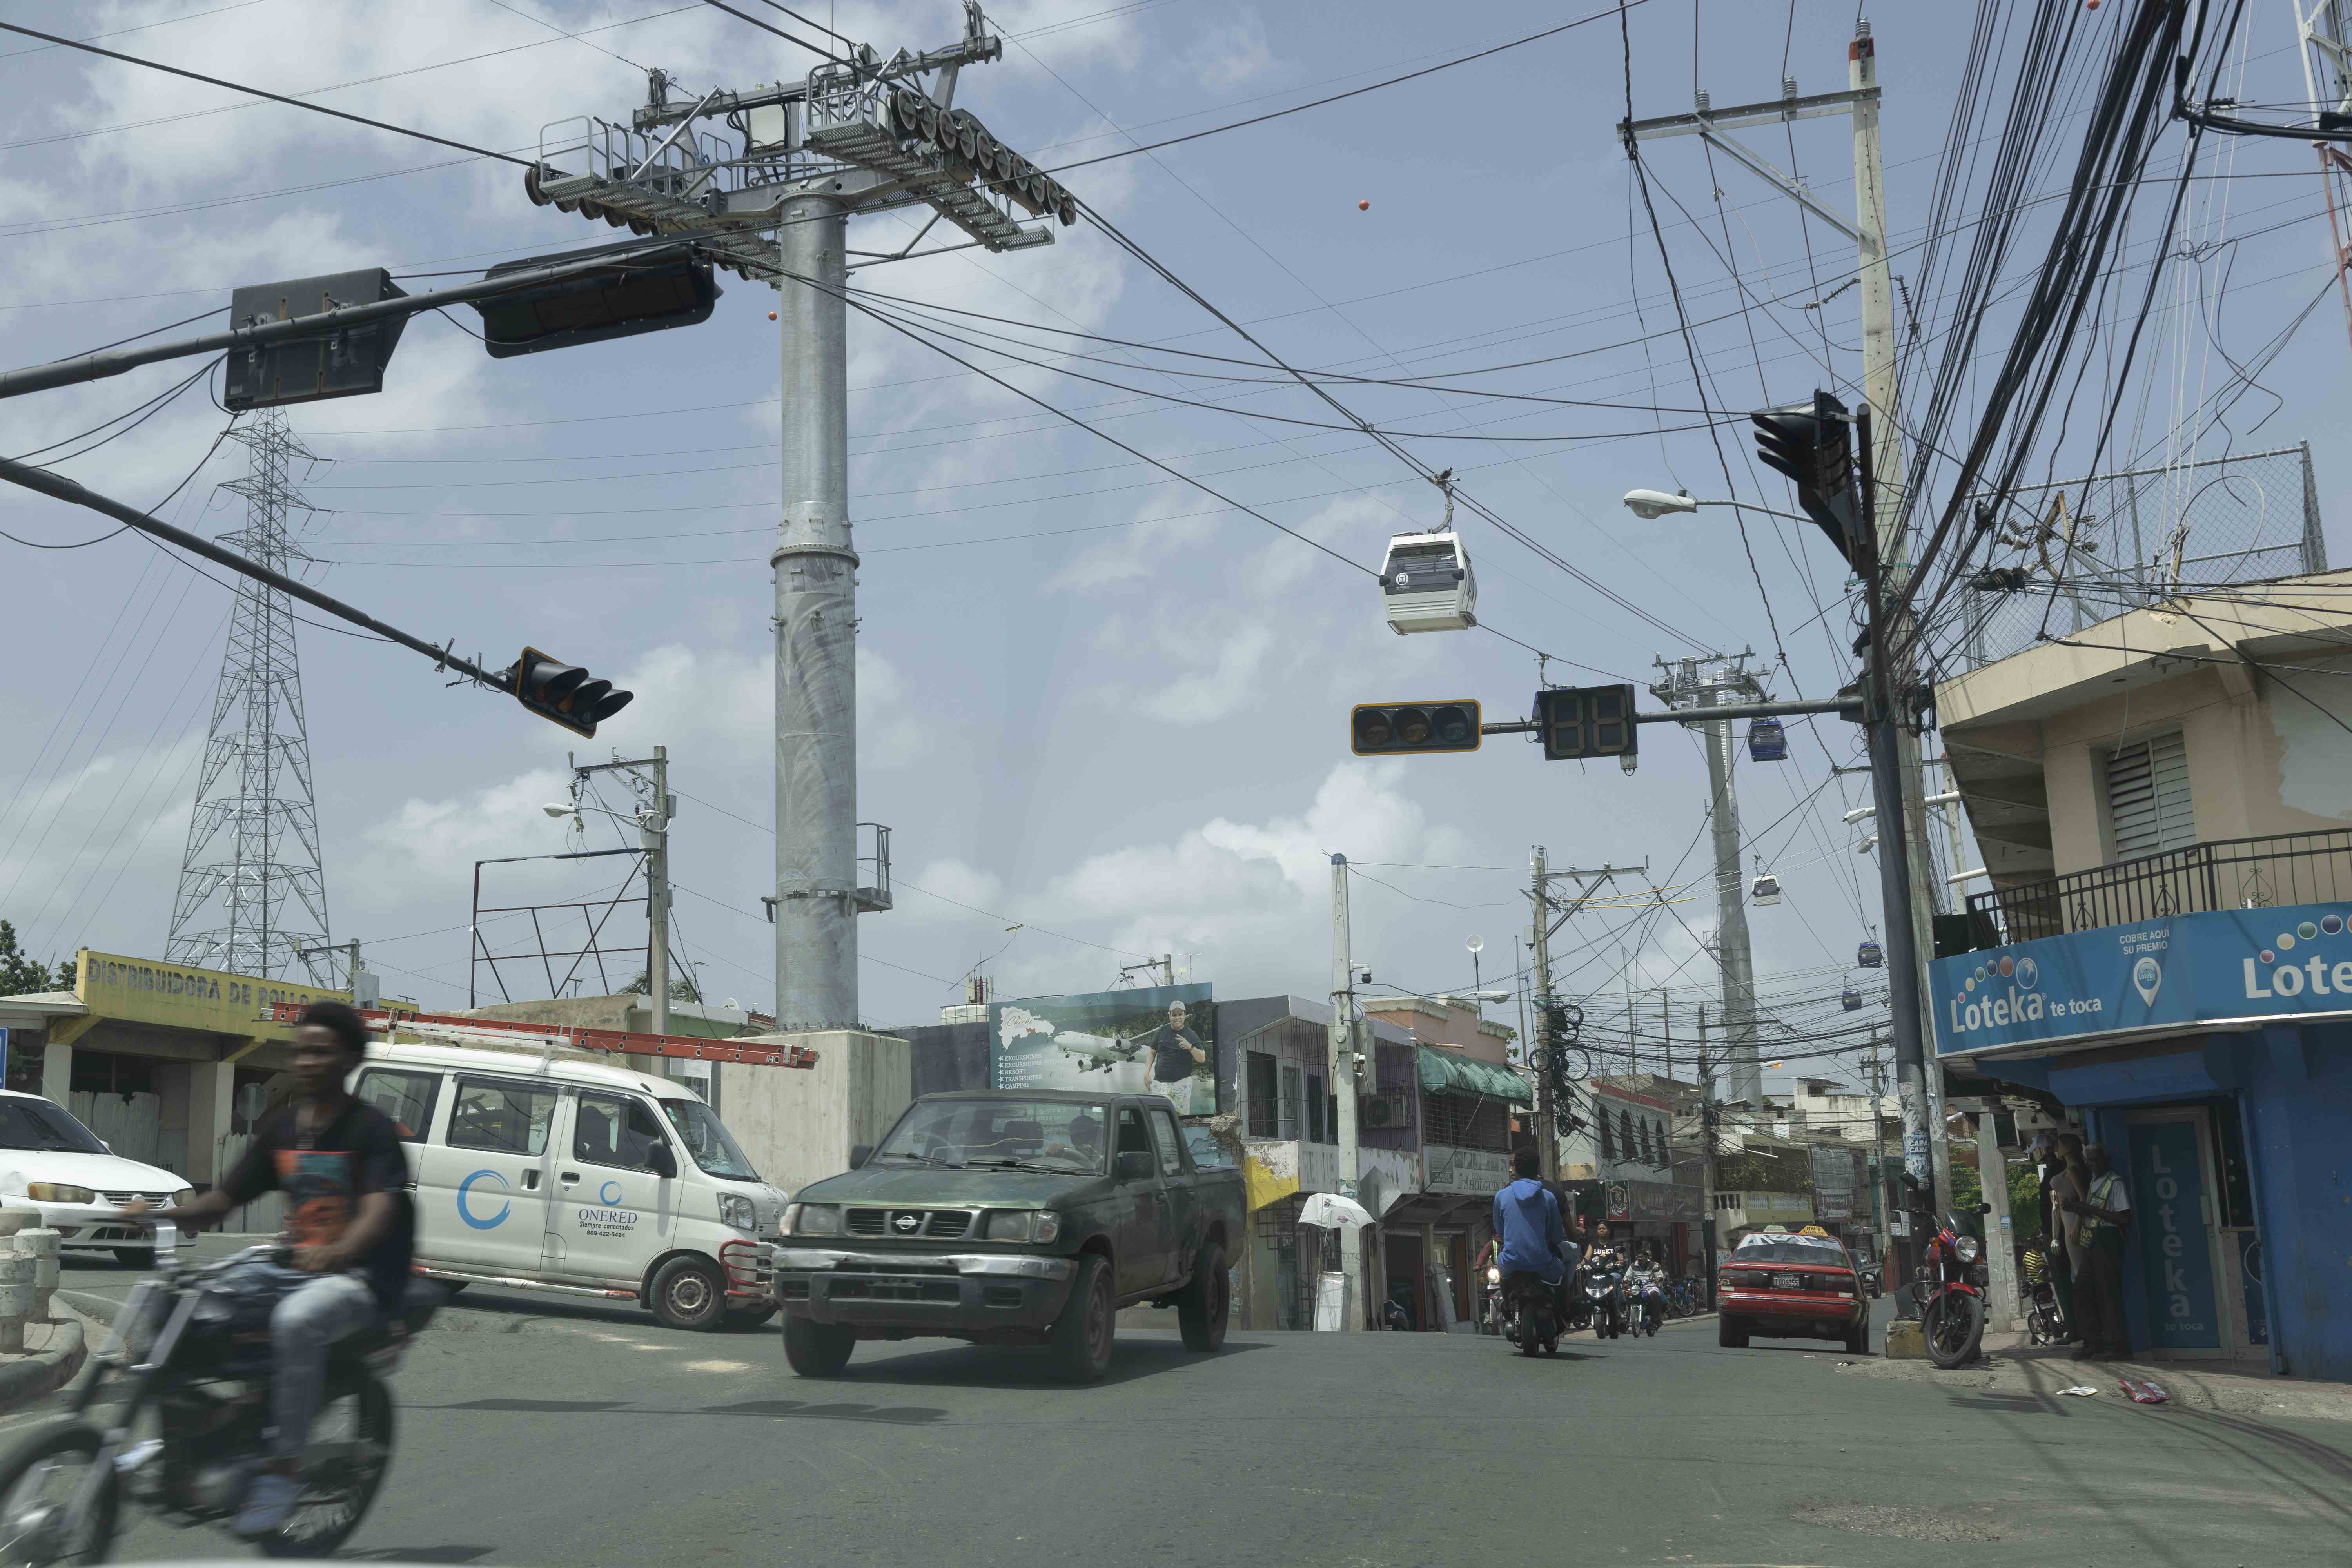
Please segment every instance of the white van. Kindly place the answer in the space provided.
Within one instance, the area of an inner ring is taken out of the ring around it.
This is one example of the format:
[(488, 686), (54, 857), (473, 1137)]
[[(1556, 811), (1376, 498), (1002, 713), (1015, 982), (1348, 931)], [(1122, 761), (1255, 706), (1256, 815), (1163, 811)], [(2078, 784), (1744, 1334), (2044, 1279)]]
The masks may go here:
[(763, 1182), (710, 1108), (688, 1087), (576, 1053), (394, 1043), (374, 1045), (352, 1081), (352, 1093), (391, 1116), (405, 1141), (416, 1210), (416, 1271), (457, 1289), (477, 1282), (641, 1303), (669, 1327), (701, 1329), (762, 1321), (772, 1314), (760, 1242), (775, 1237), (787, 1194)]

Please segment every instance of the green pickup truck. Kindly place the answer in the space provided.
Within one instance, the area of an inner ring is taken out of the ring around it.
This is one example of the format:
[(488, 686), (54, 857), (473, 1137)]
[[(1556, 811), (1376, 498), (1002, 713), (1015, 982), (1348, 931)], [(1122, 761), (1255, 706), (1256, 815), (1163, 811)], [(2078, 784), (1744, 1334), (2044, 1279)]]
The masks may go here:
[(1046, 1346), (1057, 1376), (1081, 1384), (1100, 1380), (1109, 1366), (1118, 1308), (1140, 1303), (1175, 1308), (1187, 1348), (1210, 1352), (1222, 1347), (1230, 1313), (1229, 1254), (1244, 1237), (1244, 1186), (1238, 1170), (1197, 1167), (1171, 1102), (1156, 1096), (1020, 1089), (935, 1094), (915, 1101), (877, 1147), (852, 1151), (852, 1171), (801, 1188), (787, 1209), (770, 1260), (788, 1362), (801, 1376), (831, 1376), (845, 1367), (858, 1340), (942, 1336), (980, 1343)]

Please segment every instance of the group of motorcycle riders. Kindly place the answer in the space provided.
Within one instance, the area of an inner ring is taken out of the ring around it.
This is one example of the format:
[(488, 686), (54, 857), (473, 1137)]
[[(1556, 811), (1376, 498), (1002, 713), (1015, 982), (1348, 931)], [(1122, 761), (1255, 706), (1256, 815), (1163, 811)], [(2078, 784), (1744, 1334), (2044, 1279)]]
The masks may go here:
[(1593, 1327), (1600, 1337), (1613, 1338), (1628, 1332), (1654, 1334), (1666, 1311), (1666, 1273), (1646, 1240), (1627, 1248), (1617, 1242), (1604, 1219), (1588, 1233), (1580, 1215), (1574, 1237), (1568, 1232), (1557, 1194), (1540, 1180), (1539, 1156), (1534, 1148), (1521, 1148), (1513, 1156), (1513, 1180), (1495, 1194), (1492, 1238), (1480, 1254), (1475, 1275), (1484, 1283), (1485, 1327), (1517, 1339), (1528, 1314), (1520, 1309), (1541, 1292), (1550, 1304), (1549, 1333), (1536, 1331), (1546, 1341), (1556, 1340), (1558, 1327)]

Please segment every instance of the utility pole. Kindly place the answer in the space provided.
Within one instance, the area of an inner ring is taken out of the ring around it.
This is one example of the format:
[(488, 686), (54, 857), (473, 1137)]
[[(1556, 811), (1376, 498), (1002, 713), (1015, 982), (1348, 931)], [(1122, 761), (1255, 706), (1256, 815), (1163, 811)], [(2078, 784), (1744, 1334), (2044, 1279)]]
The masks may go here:
[(1988, 1313), (1988, 1331), (2007, 1331), (2021, 1302), (2017, 1276), (2006, 1163), (2000, 1150), (1995, 1101), (1984, 1101), (1977, 1119), (1977, 1161), (1983, 1198), (1990, 1211), (1985, 1217), (1985, 1250), (1989, 1270), (1989, 1292), (1993, 1310)]
[(1716, 1293), (1717, 1242), (1717, 1118), (1713, 1064), (1706, 1047), (1706, 1004), (1699, 1003), (1697, 1010), (1697, 1060), (1700, 1089), (1701, 1158), (1703, 1214), (1702, 1249), (1707, 1300), (1713, 1306)]
[(1537, 1004), (1536, 1017), (1538, 1034), (1546, 1052), (1537, 1075), (1538, 1115), (1538, 1147), (1541, 1160), (1541, 1178), (1556, 1193), (1559, 1178), (1555, 1115), (1554, 1077), (1559, 1066), (1558, 1055), (1566, 1046), (1554, 1036), (1550, 1024), (1553, 997), (1549, 956), (1550, 913), (1547, 897), (1546, 847), (1538, 844), (1532, 848), (1532, 910), (1531, 945)]
[[(1756, 1052), (1753, 959), (1747, 914), (1747, 892), (1737, 802), (1732, 784), (1738, 742), (1732, 722), (1720, 721), (1704, 723), (1710, 788), (1710, 821), (1718, 909), (1717, 955), (1721, 979), (1727, 1099), (1762, 1103), (1760, 1059)], [(1654, 662), (1668, 673), (1650, 689), (1677, 710), (1724, 706), (1734, 697), (1761, 701), (1765, 694), (1756, 676), (1744, 668), (1752, 649), (1735, 655), (1713, 655)], [(1721, 667), (1718, 675), (1703, 673), (1708, 664)]]
[[(1055, 224), (1077, 221), (1076, 199), (953, 102), (960, 67), (1002, 57), (977, 0), (965, 0), (965, 33), (951, 46), (918, 54), (845, 42), (800, 80), (674, 100), (667, 73), (649, 72), (648, 101), (624, 125), (586, 118), (577, 142), (544, 148), (523, 181), (530, 201), (656, 235), (687, 234), (722, 267), (780, 289), (781, 512), (773, 550), (775, 888), (772, 896), (778, 1020), (784, 1030), (858, 1026), (857, 915), (889, 909), (887, 837), (877, 827), (874, 884), (861, 887), (856, 812), (855, 548), (848, 500), (846, 341), (849, 218), (855, 215), (925, 205), (974, 244), (1000, 252), (1052, 243)], [(740, 141), (698, 129), (722, 121)]]
[[(614, 758), (609, 763), (582, 765), (572, 763), (574, 821), (579, 821), (579, 795), (583, 783), (598, 773), (624, 773), (639, 805), (626, 818), (636, 826), (647, 884), (647, 983), (652, 1033), (669, 1035), (671, 1019), (669, 919), (671, 897), (668, 861), (668, 829), (676, 810), (676, 798), (667, 791), (667, 747), (656, 746), (650, 757), (635, 759)], [(645, 1071), (656, 1071), (649, 1058), (632, 1058)], [(714, 1071), (708, 1079), (710, 1093), (715, 1096), (718, 1078)]]
[(1884, 1200), (1885, 1184), (1883, 1107), (1885, 1097), (1884, 1077), (1879, 1053), (1878, 1027), (1874, 1022), (1870, 1042), (1869, 1068), (1871, 1077), (1873, 1149), (1871, 1174), (1872, 1220), (1877, 1255), (1881, 1260), (1882, 1279), (1885, 1279), (1885, 1269), (1889, 1246)]
[[(2308, 102), (2340, 115), (2352, 112), (2352, 29), (2347, 29), (2343, 0), (2313, 0), (2307, 16), (2302, 0), (2294, 0)], [(2352, 160), (2338, 143), (2315, 141), (2324, 195), (2330, 221), (2330, 260), (2347, 318), (2347, 330), (2352, 330)]]
[[(1332, 854), (1333, 983), (1328, 1035), (1329, 1080), (1337, 1089), (1341, 1196), (1357, 1197), (1360, 1165), (1355, 1060), (1354, 995), (1347, 863), (1343, 854)], [(1361, 1267), (1361, 1234), (1355, 1226), (1339, 1226), (1342, 1269), (1346, 1277), (1340, 1324), (1344, 1332), (1361, 1329), (1356, 1295)]]

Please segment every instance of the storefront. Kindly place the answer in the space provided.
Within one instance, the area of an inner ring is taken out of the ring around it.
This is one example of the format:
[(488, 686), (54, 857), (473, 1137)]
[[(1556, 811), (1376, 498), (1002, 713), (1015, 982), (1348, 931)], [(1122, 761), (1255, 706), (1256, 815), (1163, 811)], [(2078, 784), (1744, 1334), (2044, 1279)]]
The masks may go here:
[(2135, 1351), (2160, 1359), (2262, 1359), (2298, 1375), (2352, 1381), (2352, 1200), (2345, 1200), (2344, 1154), (2352, 1132), (2352, 904), (2330, 903), (2187, 914), (2056, 936), (1935, 961), (1930, 978), (1939, 1058), (1992, 1079), (2044, 1092), (2075, 1111), (2089, 1140), (2105, 1144), (2128, 1191), (2133, 1217), (2126, 1232), (2126, 1314)]

